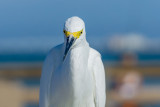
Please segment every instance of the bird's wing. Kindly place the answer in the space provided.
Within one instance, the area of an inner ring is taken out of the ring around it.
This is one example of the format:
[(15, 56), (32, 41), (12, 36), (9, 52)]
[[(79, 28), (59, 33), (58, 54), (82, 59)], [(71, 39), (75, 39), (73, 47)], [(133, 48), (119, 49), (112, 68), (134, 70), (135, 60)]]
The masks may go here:
[(41, 75), (40, 84), (40, 92), (39, 103), (39, 107), (48, 107), (49, 106), (48, 97), (48, 92), (49, 88), (50, 78), (51, 72), (53, 68), (48, 64), (51, 63), (52, 63), (50, 59), (51, 59), (50, 56), (51, 55), (48, 55), (45, 60), (43, 66)]
[(50, 85), (51, 75), (54, 71), (55, 67), (58, 65), (59, 61), (58, 59), (59, 59), (58, 57), (60, 56), (59, 51), (60, 50), (61, 50), (62, 45), (60, 45), (52, 49), (51, 50), (47, 56), (44, 62), (41, 75), (40, 84), (40, 92), (39, 103), (39, 107), (49, 107), (49, 100), (48, 98)]
[(95, 57), (93, 65), (93, 72), (95, 83), (95, 107), (105, 107), (106, 97), (106, 91), (105, 76), (105, 72), (102, 60), (101, 61), (101, 56), (99, 55), (96, 57)]

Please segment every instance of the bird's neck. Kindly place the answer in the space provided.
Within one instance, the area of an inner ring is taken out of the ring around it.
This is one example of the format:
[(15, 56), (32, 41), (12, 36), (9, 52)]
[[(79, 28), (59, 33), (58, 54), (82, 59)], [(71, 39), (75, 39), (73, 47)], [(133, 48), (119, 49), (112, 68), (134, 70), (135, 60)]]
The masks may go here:
[(68, 71), (72, 73), (78, 72), (82, 72), (81, 73), (87, 70), (88, 63), (89, 49), (89, 45), (87, 41), (85, 40), (84, 40), (79, 43), (81, 44), (78, 44), (73, 47), (72, 48), (69, 52), (65, 59), (64, 64), (67, 64), (68, 66)]
[(89, 45), (86, 39), (86, 38), (84, 38), (80, 40), (78, 41), (76, 41), (75, 45), (74, 43), (72, 49), (80, 47), (90, 46)]
[(60, 72), (57, 74), (61, 75), (57, 78), (60, 78), (60, 82), (61, 80), (63, 84), (62, 84), (64, 88), (65, 88), (67, 93), (70, 98), (75, 98), (75, 96), (77, 96), (79, 97), (84, 95), (84, 92), (80, 92), (83, 94), (79, 94), (80, 89), (86, 87), (86, 84), (91, 84), (89, 82), (90, 77), (89, 77), (90, 75), (88, 71), (88, 64), (89, 50), (89, 46), (87, 42), (82, 44), (81, 44), (71, 49), (65, 59), (60, 69), (61, 73)]
[(69, 90), (68, 94), (69, 93), (73, 93), (71, 94), (72, 98), (74, 96), (79, 96), (79, 89), (82, 89), (80, 88), (85, 87), (85, 84), (81, 81), (83, 81), (87, 82), (86, 81), (88, 77), (88, 65), (89, 49), (89, 45), (85, 44), (82, 44), (78, 46), (71, 49), (63, 63), (64, 69), (63, 67), (63, 72), (65, 72), (61, 74), (65, 74), (64, 78), (66, 78), (65, 83), (65, 85), (66, 83)]

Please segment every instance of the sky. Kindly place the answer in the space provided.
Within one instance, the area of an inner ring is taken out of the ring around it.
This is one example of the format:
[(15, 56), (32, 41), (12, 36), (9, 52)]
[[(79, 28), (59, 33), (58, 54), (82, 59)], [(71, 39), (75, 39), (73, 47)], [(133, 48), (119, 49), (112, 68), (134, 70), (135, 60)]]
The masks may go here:
[(82, 18), (85, 22), (86, 26), (87, 36), (92, 44), (96, 44), (95, 38), (100, 40), (104, 38), (109, 37), (115, 34), (119, 34), (134, 33), (141, 34), (147, 37), (152, 38), (158, 38), (160, 33), (160, 16), (159, 12), (160, 8), (160, 0), (0, 0), (0, 40), (1, 48), (9, 46), (10, 48), (15, 47), (20, 47), (25, 48), (19, 45), (25, 43), (30, 46), (35, 44), (40, 46), (49, 42), (51, 46), (63, 42), (63, 27), (64, 21), (68, 18), (72, 16), (78, 16)]

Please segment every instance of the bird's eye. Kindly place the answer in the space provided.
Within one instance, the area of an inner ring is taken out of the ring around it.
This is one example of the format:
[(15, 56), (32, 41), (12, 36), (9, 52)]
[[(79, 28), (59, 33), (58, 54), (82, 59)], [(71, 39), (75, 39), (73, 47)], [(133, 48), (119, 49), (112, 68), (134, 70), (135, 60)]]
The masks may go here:
[(84, 32), (81, 31), (80, 33), (82, 34)]
[(67, 33), (65, 32), (67, 31), (63, 30), (64, 33)]

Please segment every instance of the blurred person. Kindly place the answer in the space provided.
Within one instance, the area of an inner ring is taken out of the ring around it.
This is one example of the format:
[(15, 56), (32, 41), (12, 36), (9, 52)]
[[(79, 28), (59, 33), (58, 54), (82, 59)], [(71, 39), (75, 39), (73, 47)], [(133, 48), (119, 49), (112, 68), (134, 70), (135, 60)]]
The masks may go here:
[(127, 67), (132, 67), (137, 65), (138, 61), (138, 56), (132, 52), (126, 52), (122, 54), (122, 58), (121, 62), (122, 66)]
[(124, 102), (122, 105), (122, 107), (139, 107), (137, 104), (132, 101), (126, 101), (128, 102)]
[(135, 71), (131, 71), (125, 75), (124, 76), (123, 80), (122, 78), (122, 83), (119, 89), (119, 93), (122, 98), (127, 99), (131, 99), (136, 95), (137, 95), (138, 92), (141, 87), (142, 83), (141, 85), (142, 81), (142, 78), (139, 73), (138, 73)]
[(122, 78), (122, 83), (120, 87), (119, 88), (119, 95), (125, 100), (122, 105), (122, 107), (138, 107), (138, 103), (137, 105), (132, 99), (138, 94), (142, 84), (142, 78), (140, 74), (138, 72), (134, 71), (130, 71), (125, 75), (124, 76), (123, 80)]

